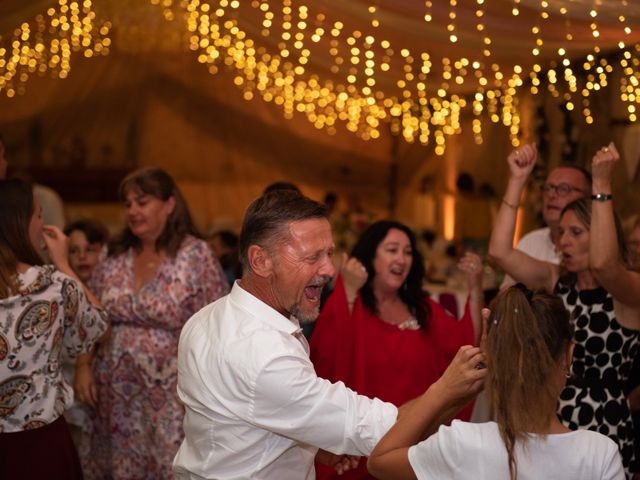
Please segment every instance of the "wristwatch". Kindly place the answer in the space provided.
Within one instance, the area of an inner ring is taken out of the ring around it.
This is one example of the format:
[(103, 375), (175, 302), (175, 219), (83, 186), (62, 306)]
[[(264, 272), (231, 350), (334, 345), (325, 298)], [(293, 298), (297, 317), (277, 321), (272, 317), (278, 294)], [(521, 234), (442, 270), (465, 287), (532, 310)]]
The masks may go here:
[(603, 202), (605, 201), (612, 200), (613, 197), (612, 194), (602, 193), (596, 193), (598, 194), (593, 194), (591, 197), (592, 200)]

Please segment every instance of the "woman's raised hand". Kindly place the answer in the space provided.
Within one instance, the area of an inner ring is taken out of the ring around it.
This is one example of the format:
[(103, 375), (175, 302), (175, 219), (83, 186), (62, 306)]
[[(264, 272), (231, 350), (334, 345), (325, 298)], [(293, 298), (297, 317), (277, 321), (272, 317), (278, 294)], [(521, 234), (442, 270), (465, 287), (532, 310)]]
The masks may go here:
[(43, 228), (43, 238), (50, 258), (54, 265), (60, 270), (66, 272), (69, 266), (68, 259), (69, 242), (68, 238), (58, 227), (51, 225), (45, 225)]
[(536, 144), (527, 144), (514, 150), (508, 155), (507, 159), (512, 177), (521, 179), (523, 180), (527, 178), (535, 166), (537, 158), (537, 148)]
[(468, 251), (459, 259), (457, 266), (460, 270), (466, 273), (469, 286), (470, 289), (479, 286), (481, 287), (483, 272), (483, 265), (482, 258), (476, 252)]
[(593, 183), (597, 188), (601, 186), (609, 186), (611, 182), (613, 170), (616, 164), (619, 160), (620, 156), (613, 142), (608, 145), (603, 147), (596, 152), (592, 160), (592, 171)]
[(438, 381), (433, 385), (438, 387), (439, 394), (446, 396), (448, 402), (463, 405), (480, 392), (484, 385), (484, 380), (486, 376), (485, 355), (479, 347), (474, 347), (467, 345), (460, 348), (452, 361)]
[(342, 276), (344, 285), (348, 300), (351, 302), (356, 298), (358, 292), (366, 282), (368, 278), (368, 274), (366, 269), (362, 263), (355, 257), (348, 257), (346, 253), (343, 253), (342, 263), (340, 271)]

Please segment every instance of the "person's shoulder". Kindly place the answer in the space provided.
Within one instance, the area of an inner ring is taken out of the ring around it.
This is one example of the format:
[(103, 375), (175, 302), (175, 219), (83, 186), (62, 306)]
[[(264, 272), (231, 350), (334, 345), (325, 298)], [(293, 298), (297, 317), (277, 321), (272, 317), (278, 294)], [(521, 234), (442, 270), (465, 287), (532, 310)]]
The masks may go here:
[(489, 445), (493, 445), (495, 442), (500, 440), (499, 428), (495, 422), (475, 423), (454, 419), (449, 426), (444, 425), (439, 428), (438, 435), (441, 436), (441, 441), (445, 441), (450, 444), (456, 444), (460, 450), (471, 453), (475, 451), (480, 451)]
[(34, 195), (35, 195), (40, 199), (44, 198), (48, 201), (54, 200), (55, 201), (62, 201), (60, 195), (52, 188), (48, 186), (38, 183), (34, 183), (33, 186)]
[(179, 351), (184, 355), (187, 351), (198, 356), (202, 354), (209, 356), (221, 368), (236, 372), (246, 378), (254, 378), (274, 361), (283, 358), (302, 358), (302, 352), (296, 347), (299, 342), (291, 335), (277, 329), (271, 328), (263, 323), (259, 319), (237, 309), (230, 300), (230, 296), (226, 295), (201, 309), (188, 320), (181, 332)]
[(549, 238), (550, 234), (550, 229), (547, 227), (537, 229), (533, 230), (523, 235), (518, 244), (520, 246), (524, 244), (527, 244), (535, 242), (539, 242)]
[(62, 283), (70, 283), (76, 285), (79, 283), (76, 279), (56, 269), (51, 265), (47, 265), (42, 268), (42, 274), (47, 275), (50, 267), (51, 267), (51, 271), (50, 275), (54, 281)]
[(192, 315), (186, 322), (181, 331), (180, 340), (181, 343), (188, 341), (206, 341), (211, 340), (210, 336), (206, 333), (208, 326), (218, 321), (222, 321), (220, 310), (224, 308), (228, 299), (228, 295), (226, 295), (206, 305)]
[(194, 236), (189, 234), (190, 235), (186, 235), (182, 242), (178, 251), (178, 256), (200, 256), (212, 254), (211, 250), (205, 241)]
[(576, 430), (575, 433), (577, 439), (582, 442), (586, 444), (592, 445), (594, 449), (603, 452), (607, 450), (613, 450), (618, 451), (618, 447), (616, 443), (612, 439), (605, 435), (598, 432), (593, 431), (584, 429), (586, 430)]
[(291, 344), (292, 336), (275, 328), (271, 328), (245, 309), (237, 308), (232, 299), (230, 293), (201, 308), (189, 319), (184, 326), (181, 333), (181, 341), (208, 342), (217, 343), (219, 348), (223, 348), (230, 352), (237, 351), (238, 355), (246, 356), (249, 351), (267, 355), (271, 352), (280, 352)]
[(498, 425), (494, 422), (481, 422), (483, 423), (470, 422), (454, 419), (448, 427), (440, 427), (443, 428), (447, 428), (456, 433), (456, 435), (466, 436), (471, 435), (493, 435), (499, 432)]

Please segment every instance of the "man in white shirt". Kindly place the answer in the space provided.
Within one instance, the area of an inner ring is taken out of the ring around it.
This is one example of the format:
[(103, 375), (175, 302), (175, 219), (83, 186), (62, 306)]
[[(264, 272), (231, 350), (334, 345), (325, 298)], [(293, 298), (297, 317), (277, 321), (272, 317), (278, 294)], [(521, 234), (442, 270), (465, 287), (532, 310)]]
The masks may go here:
[[(521, 238), (517, 246), (518, 249), (537, 259), (557, 264), (561, 262), (555, 247), (556, 242), (559, 237), (559, 222), (562, 209), (571, 202), (591, 193), (591, 174), (581, 167), (570, 165), (557, 167), (551, 171), (542, 187), (543, 195), (542, 214), (546, 227), (534, 230), (528, 233)], [(515, 282), (507, 275), (502, 283), (501, 289), (508, 287)]]
[[(185, 438), (175, 458), (173, 468), (178, 479), (313, 479), (315, 475), (313, 463), (319, 448), (336, 454), (369, 455), (376, 443), (397, 419), (397, 408), (391, 404), (358, 395), (340, 383), (334, 384), (317, 377), (308, 355), (308, 347), (298, 322), (313, 321), (318, 315), (322, 287), (336, 274), (332, 260), (333, 242), (326, 207), (295, 192), (277, 191), (266, 194), (252, 203), (246, 212), (240, 239), (240, 250), (243, 267), (243, 278), (235, 283), (230, 294), (204, 308), (190, 319), (182, 330), (178, 356), (178, 393), (186, 408), (184, 424)], [(326, 454), (334, 463), (338, 457)]]

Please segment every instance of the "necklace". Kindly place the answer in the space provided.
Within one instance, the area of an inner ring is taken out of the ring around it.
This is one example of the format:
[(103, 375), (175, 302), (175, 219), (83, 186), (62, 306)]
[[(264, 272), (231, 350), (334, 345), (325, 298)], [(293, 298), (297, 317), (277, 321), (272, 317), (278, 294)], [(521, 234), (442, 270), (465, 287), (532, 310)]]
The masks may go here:
[(420, 326), (416, 318), (412, 316), (410, 316), (410, 318), (401, 323), (397, 324), (397, 327), (401, 330), (417, 330), (421, 327)]

